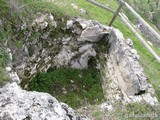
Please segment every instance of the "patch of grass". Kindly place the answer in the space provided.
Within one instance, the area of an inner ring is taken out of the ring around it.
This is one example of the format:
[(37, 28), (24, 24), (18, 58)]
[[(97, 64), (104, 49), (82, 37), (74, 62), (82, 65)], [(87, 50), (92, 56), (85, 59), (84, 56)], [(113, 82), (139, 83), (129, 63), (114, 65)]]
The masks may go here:
[(5, 49), (2, 47), (0, 47), (0, 67), (5, 67), (9, 60), (9, 58), (8, 54), (7, 54)]
[(37, 76), (33, 78), (29, 85), (28, 89), (32, 91), (34, 90), (37, 91), (41, 92), (45, 92), (49, 93), (55, 97), (59, 100), (64, 102), (70, 105), (71, 107), (76, 108), (88, 104), (95, 104), (103, 101), (103, 96), (102, 89), (100, 83), (100, 78), (99, 73), (96, 69), (90, 68), (91, 69), (80, 70), (69, 68), (59, 68), (52, 71), (45, 73), (38, 74)]
[(7, 82), (8, 78), (6, 75), (4, 67), (5, 67), (9, 60), (9, 56), (8, 55), (3, 47), (0, 47), (0, 85), (2, 85), (6, 80)]
[(8, 80), (8, 76), (6, 75), (5, 70), (3, 67), (0, 67), (0, 85), (4, 85), (2, 84), (4, 83)]
[(9, 11), (9, 7), (6, 0), (0, 0), (0, 12), (1, 10), (0, 14), (0, 18), (2, 18), (8, 16)]

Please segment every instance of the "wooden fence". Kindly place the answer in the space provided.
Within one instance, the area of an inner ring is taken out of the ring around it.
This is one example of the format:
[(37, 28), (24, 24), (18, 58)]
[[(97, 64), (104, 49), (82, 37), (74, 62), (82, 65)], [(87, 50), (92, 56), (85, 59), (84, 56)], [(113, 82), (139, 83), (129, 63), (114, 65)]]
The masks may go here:
[(136, 36), (148, 50), (160, 64), (160, 58), (156, 53), (147, 43), (139, 33), (138, 33), (136, 28), (134, 28), (130, 21), (129, 21), (123, 13), (120, 13), (121, 8), (124, 6), (130, 10), (134, 16), (142, 22), (142, 24), (146, 26), (152, 33), (152, 34), (156, 36), (159, 41), (160, 39), (160, 35), (145, 21), (131, 6), (127, 3), (122, 0), (119, 0), (119, 6), (116, 11), (115, 11), (108, 7), (99, 3), (94, 0), (86, 0), (89, 2), (100, 7), (109, 11), (115, 15), (113, 17), (109, 24), (109, 26), (111, 26), (118, 15), (121, 19), (128, 27)]

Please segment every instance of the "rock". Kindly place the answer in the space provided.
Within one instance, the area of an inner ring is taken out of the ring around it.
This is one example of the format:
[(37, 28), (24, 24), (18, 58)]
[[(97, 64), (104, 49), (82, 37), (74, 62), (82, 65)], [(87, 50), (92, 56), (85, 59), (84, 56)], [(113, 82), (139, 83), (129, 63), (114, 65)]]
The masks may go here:
[(6, 50), (9, 56), (9, 58), (12, 62), (13, 59), (13, 56), (10, 48), (6, 48), (8, 49)]
[(71, 5), (74, 9), (78, 9), (78, 7), (75, 3), (71, 3)]
[(54, 19), (54, 17), (51, 13), (49, 17), (52, 22)]
[(71, 20), (67, 20), (66, 28), (68, 29), (73, 27), (73, 21)]
[(19, 77), (16, 72), (9, 72), (8, 75), (9, 73), (9, 78), (10, 78), (12, 82), (17, 82), (15, 83), (20, 84), (21, 81)]
[(6, 71), (9, 72), (13, 69), (10, 67), (6, 67)]
[(104, 36), (105, 35), (107, 34), (105, 33), (103, 33), (103, 29), (99, 28), (101, 27), (97, 25), (93, 27), (88, 27), (83, 31), (82, 32), (82, 33), (79, 39), (77, 40), (79, 41), (83, 41), (96, 42), (101, 40)]
[(71, 120), (88, 120), (90, 119), (84, 116), (79, 115), (75, 112), (77, 111), (75, 111), (70, 107), (66, 104), (65, 103), (61, 103), (62, 108), (65, 110), (70, 119)]
[[(112, 62), (113, 68), (117, 71), (113, 71), (113, 72), (118, 80), (119, 85), (118, 85), (125, 94), (130, 95), (134, 95), (138, 94), (142, 91), (144, 91), (146, 90), (148, 86), (147, 81), (146, 83), (147, 78), (144, 74), (142, 67), (139, 64), (137, 60), (137, 51), (132, 48), (125, 43), (124, 40), (123, 36), (118, 30), (114, 29), (110, 34), (109, 42), (110, 46), (109, 51), (109, 55)], [(109, 59), (108, 61), (110, 61)]]
[(152, 97), (150, 93), (145, 94), (143, 96), (143, 100), (147, 103), (153, 106), (158, 106), (158, 101), (156, 97)]
[(96, 55), (96, 51), (92, 48), (92, 44), (88, 44), (80, 48), (79, 49), (79, 53), (81, 54), (78, 58), (71, 61), (71, 67), (73, 68), (80, 69), (84, 69), (88, 68), (88, 60), (91, 59), (89, 58), (93, 56), (94, 58)]
[(85, 10), (81, 8), (80, 10), (79, 8), (80, 13), (85, 14), (86, 14), (86, 11)]
[(127, 39), (126, 43), (131, 47), (133, 47), (133, 43), (131, 39)]
[(102, 110), (106, 110), (110, 112), (114, 111), (113, 110), (113, 109), (112, 105), (106, 102), (104, 103), (102, 103), (100, 107)]
[(44, 21), (46, 22), (44, 22), (41, 24), (40, 25), (42, 30), (46, 28), (48, 26), (48, 22)]
[(0, 119), (3, 120), (7, 120), (11, 119), (16, 120), (28, 119), (37, 120), (90, 120), (84, 116), (82, 116), (77, 113), (71, 108), (67, 105), (63, 103), (59, 103), (55, 98), (50, 95), (46, 93), (33, 92), (29, 92), (21, 89), (16, 83), (11, 83), (13, 84), (8, 84), (4, 86), (4, 87), (0, 89)]
[(69, 47), (63, 47), (59, 54), (54, 57), (54, 62), (57, 67), (64, 66), (68, 66), (69, 63), (71, 59), (74, 55), (75, 54), (71, 52)]

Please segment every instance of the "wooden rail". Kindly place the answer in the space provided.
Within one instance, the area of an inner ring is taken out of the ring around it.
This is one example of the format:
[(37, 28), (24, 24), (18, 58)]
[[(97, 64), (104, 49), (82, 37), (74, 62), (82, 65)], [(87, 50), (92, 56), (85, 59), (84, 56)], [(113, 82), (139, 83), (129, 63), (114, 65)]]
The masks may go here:
[(119, 13), (119, 15), (123, 22), (127, 23), (126, 24), (136, 36), (140, 41), (141, 43), (142, 41), (142, 43), (148, 50), (155, 58), (160, 64), (160, 58), (153, 50), (146, 42), (143, 38), (142, 36), (141, 38), (141, 36), (132, 25), (126, 18), (122, 13)]
[(132, 25), (128, 19), (127, 20), (126, 16), (123, 15), (123, 13), (119, 13), (120, 9), (123, 7), (124, 3), (125, 5), (139, 20), (154, 34), (158, 39), (159, 40), (160, 40), (160, 36), (146, 21), (141, 18), (139, 14), (134, 11), (134, 9), (125, 2), (122, 1), (124, 0), (119, 0), (119, 6), (117, 10), (116, 11), (116, 12), (110, 8), (103, 5), (93, 0), (86, 0), (89, 2), (100, 7), (109, 11), (113, 13), (114, 15), (110, 23), (109, 22), (109, 26), (111, 26), (117, 16), (118, 15), (119, 15), (121, 19), (128, 27), (136, 36), (148, 50), (160, 64), (160, 58), (154, 51), (145, 41), (143, 38)]
[(111, 12), (111, 13), (115, 13), (115, 11), (108, 7), (97, 2), (93, 0), (86, 0), (89, 2), (95, 5), (107, 10)]
[(160, 36), (148, 23), (144, 20), (143, 19), (130, 5), (129, 4), (125, 2), (125, 6), (139, 19), (152, 33), (156, 36), (158, 40), (160, 40)]

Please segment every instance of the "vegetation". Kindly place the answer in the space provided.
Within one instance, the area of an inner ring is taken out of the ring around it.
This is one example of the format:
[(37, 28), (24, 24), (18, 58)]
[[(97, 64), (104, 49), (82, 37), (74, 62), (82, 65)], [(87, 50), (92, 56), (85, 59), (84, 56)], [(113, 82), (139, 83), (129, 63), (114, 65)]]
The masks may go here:
[(147, 105), (144, 103), (130, 103), (125, 105), (125, 106), (118, 102), (115, 102), (113, 108), (115, 109), (110, 112), (109, 113), (106, 109), (102, 109), (99, 105), (86, 106), (85, 108), (78, 109), (78, 113), (79, 112), (83, 114), (84, 114), (94, 120), (159, 120), (159, 116), (158, 116), (160, 111), (159, 109), (151, 107), (152, 106)]
[(64, 102), (70, 105), (71, 107), (76, 108), (77, 108), (83, 105), (94, 104), (101, 102), (102, 102), (103, 98), (103, 95), (100, 82), (100, 78), (99, 73), (96, 69), (92, 68), (83, 70), (79, 70), (70, 68), (57, 68), (59, 69), (52, 70), (46, 73), (42, 73), (33, 78), (29, 85), (28, 89), (32, 91), (46, 92), (49, 93), (55, 97), (59, 100)]

